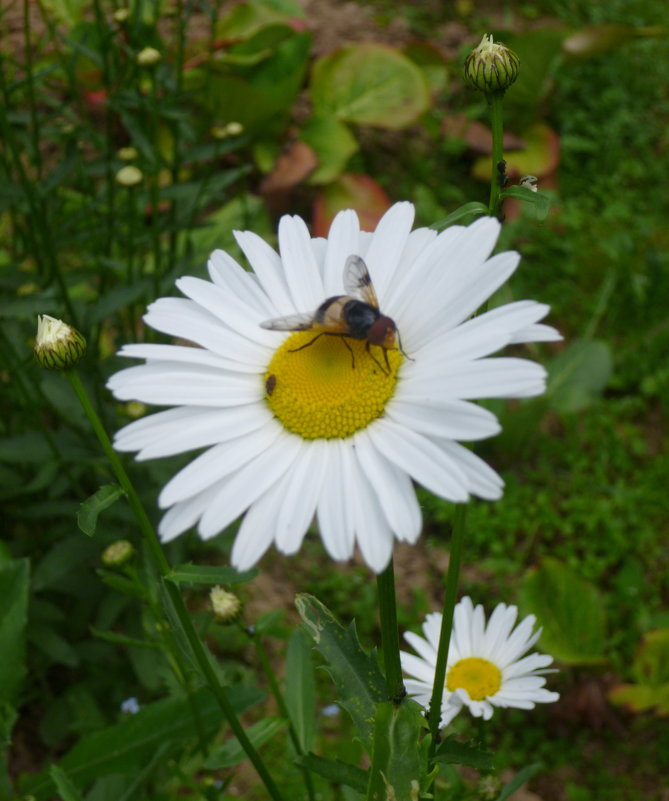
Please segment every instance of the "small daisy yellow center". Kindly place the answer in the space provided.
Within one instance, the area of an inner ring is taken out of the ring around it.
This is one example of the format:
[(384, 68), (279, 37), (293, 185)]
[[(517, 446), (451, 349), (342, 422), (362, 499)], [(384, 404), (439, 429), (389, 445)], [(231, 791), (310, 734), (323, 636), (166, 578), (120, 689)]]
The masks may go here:
[(500, 689), (502, 674), (498, 667), (486, 659), (475, 657), (470, 657), (457, 661), (448, 672), (446, 682), (446, 688), (452, 692), (458, 689), (465, 689), (472, 700), (479, 701), (495, 694)]
[(383, 413), (386, 404), (394, 393), (398, 369), (404, 359), (398, 350), (371, 346), (368, 350), (366, 341), (321, 334), (313, 331), (293, 333), (275, 352), (264, 376), (266, 401), (285, 428), (305, 439), (323, 439), (345, 438), (366, 427)]

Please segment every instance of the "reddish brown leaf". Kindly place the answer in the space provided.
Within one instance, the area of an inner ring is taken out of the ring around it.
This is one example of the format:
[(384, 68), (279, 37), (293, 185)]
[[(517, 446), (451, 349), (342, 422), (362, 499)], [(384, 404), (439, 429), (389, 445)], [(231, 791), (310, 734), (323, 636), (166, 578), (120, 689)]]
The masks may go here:
[(336, 181), (321, 190), (314, 201), (313, 218), (313, 228), (315, 236), (327, 236), (332, 221), (338, 212), (345, 209), (354, 209), (358, 215), (362, 230), (373, 231), (384, 213), (391, 206), (391, 201), (378, 183), (368, 175), (345, 173)]

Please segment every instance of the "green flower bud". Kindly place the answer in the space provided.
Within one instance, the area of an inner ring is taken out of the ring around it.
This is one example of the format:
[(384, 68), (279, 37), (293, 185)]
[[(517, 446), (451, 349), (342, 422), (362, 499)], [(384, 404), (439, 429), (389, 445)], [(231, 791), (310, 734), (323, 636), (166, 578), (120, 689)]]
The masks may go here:
[(160, 51), (152, 47), (143, 48), (137, 55), (136, 60), (138, 65), (144, 67), (151, 67), (159, 63), (162, 57)]
[(134, 188), (142, 182), (144, 176), (141, 170), (135, 166), (129, 164), (128, 166), (122, 167), (116, 174), (115, 178), (117, 183), (122, 186), (128, 188)]
[(101, 556), (102, 562), (108, 567), (120, 567), (131, 559), (134, 554), (134, 549), (131, 543), (126, 540), (119, 540), (108, 546), (103, 552)]
[(43, 368), (60, 370), (67, 369), (75, 366), (84, 355), (86, 347), (86, 341), (82, 334), (72, 327), (61, 321), (47, 315), (40, 315), (38, 319), (38, 327), (34, 350), (35, 357)]
[(221, 622), (230, 623), (235, 621), (240, 615), (242, 608), (242, 602), (236, 595), (226, 590), (219, 586), (214, 586), (210, 592), (210, 599), (213, 611), (216, 616)]
[(464, 67), (464, 76), (467, 82), (475, 88), (485, 93), (496, 92), (503, 92), (516, 81), (519, 72), (520, 62), (516, 54), (501, 43), (494, 43), (492, 36), (484, 35), (479, 45), (467, 57)]

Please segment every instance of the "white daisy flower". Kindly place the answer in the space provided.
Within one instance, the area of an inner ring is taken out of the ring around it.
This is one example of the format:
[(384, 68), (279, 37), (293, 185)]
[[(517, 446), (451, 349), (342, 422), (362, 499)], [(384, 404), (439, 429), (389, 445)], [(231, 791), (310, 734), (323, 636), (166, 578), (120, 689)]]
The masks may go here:
[[(474, 717), (491, 718), (495, 707), (534, 708), (535, 704), (557, 701), (559, 695), (544, 688), (546, 670), (553, 660), (549, 655), (534, 653), (521, 658), (538, 640), (541, 630), (532, 633), (536, 622), (535, 615), (529, 615), (514, 628), (518, 612), (517, 607), (499, 603), (486, 626), (482, 605), (474, 607), (469, 597), (465, 597), (456, 605), (449, 648), (440, 725), (447, 726), (465, 705)], [(404, 637), (419, 656), (400, 651), (402, 668), (411, 678), (405, 682), (407, 693), (428, 709), (432, 694), (442, 618), (441, 613), (430, 613), (423, 624), (424, 638), (412, 632), (405, 633)]]
[[(151, 304), (143, 321), (156, 330), (198, 345), (140, 344), (124, 346), (119, 355), (147, 361), (113, 375), (107, 385), (119, 400), (176, 407), (130, 423), (115, 436), (116, 449), (136, 452), (138, 461), (206, 448), (165, 485), (158, 502), (167, 511), (158, 527), (162, 541), (169, 541), (197, 524), (201, 538), (214, 537), (246, 511), (233, 547), (232, 564), (240, 570), (255, 565), (273, 541), (284, 554), (296, 553), (315, 515), (326, 551), (336, 560), (350, 559), (356, 543), (368, 565), (378, 573), (389, 564), (394, 538), (414, 543), (422, 527), (412, 479), (448, 501), (465, 502), (473, 495), (491, 500), (501, 497), (503, 481), (487, 464), (458, 442), (488, 438), (501, 430), (494, 414), (470, 402), (478, 398), (521, 398), (543, 393), (546, 374), (542, 366), (521, 358), (486, 358), (507, 344), (560, 339), (555, 329), (539, 324), (549, 307), (525, 299), (470, 317), (513, 273), (520, 259), (515, 251), (490, 256), (501, 228), (496, 220), (484, 217), (468, 227), (454, 226), (440, 233), (424, 228), (411, 231), (415, 211), (410, 203), (397, 203), (382, 217), (374, 233), (362, 232), (353, 210), (337, 214), (327, 239), (311, 238), (301, 218), (284, 216), (278, 226), (279, 253), (252, 232), (235, 232), (236, 239), (254, 272), (248, 272), (223, 251), (214, 251), (208, 264), (211, 281), (183, 276), (176, 285), (186, 298), (162, 298)], [(325, 299), (355, 291), (360, 299), (370, 298), (361, 282), (354, 289), (344, 274), (351, 255), (366, 263), (382, 315), (397, 327), (385, 330), (381, 346), (353, 337), (318, 335), (318, 330), (276, 331), (261, 326), (287, 316), (305, 328)]]

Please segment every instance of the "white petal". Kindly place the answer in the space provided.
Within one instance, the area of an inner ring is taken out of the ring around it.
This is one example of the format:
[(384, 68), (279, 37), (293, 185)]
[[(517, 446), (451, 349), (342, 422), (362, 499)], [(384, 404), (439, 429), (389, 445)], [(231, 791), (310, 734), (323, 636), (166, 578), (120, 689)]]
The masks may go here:
[(164, 487), (159, 497), (159, 507), (165, 508), (194, 495), (206, 488), (241, 469), (259, 455), (267, 451), (280, 436), (283, 429), (273, 420), (261, 428), (212, 447), (203, 453), (175, 474)]
[(357, 542), (364, 560), (371, 569), (378, 574), (386, 568), (392, 555), (393, 539), (392, 532), (384, 516), (376, 495), (360, 466), (358, 460), (352, 455), (349, 466), (351, 501), (354, 528)]
[(276, 315), (276, 308), (262, 289), (256, 276), (252, 273), (248, 272), (223, 250), (216, 250), (211, 254), (208, 264), (208, 271), (213, 282), (226, 292), (242, 300), (246, 306), (256, 309), (263, 320)]
[(325, 257), (323, 283), (324, 281), (324, 296), (321, 300), (334, 295), (343, 294), (343, 274), (346, 261), (348, 256), (358, 254), (360, 229), (357, 214), (352, 210), (340, 211), (335, 217), (328, 235)]
[(434, 666), (427, 663), (422, 659), (408, 653), (400, 651), (400, 655), (402, 670), (414, 678), (422, 681), (429, 685), (433, 684), (435, 671)]
[(317, 509), (317, 514), (322, 541), (327, 552), (334, 560), (343, 561), (349, 559), (353, 553), (354, 533), (353, 513), (351, 503), (351, 494), (349, 490), (350, 474), (349, 465), (352, 457), (349, 451), (350, 447), (339, 440), (328, 441), (328, 455), (322, 487)]
[(260, 372), (269, 359), (272, 350), (247, 339), (223, 325), (216, 317), (191, 300), (179, 298), (161, 298), (150, 305), (143, 319), (146, 324), (160, 332), (191, 341), (221, 356), (248, 366), (236, 368), (247, 370), (251, 368)]
[(433, 666), (436, 665), (437, 655), (437, 650), (432, 644), (422, 637), (410, 631), (404, 633), (404, 638), (409, 645), (415, 650), (424, 661)]
[[(263, 402), (224, 409), (212, 409), (204, 407), (179, 407), (155, 414), (134, 422), (117, 432), (113, 446), (120, 451), (139, 451), (136, 457), (138, 461), (169, 456), (233, 439), (247, 434), (269, 423), (273, 415)], [(138, 427), (137, 423), (145, 423), (144, 427)]]
[(388, 404), (386, 408), (387, 417), (400, 425), (431, 437), (439, 437), (473, 441), (487, 438), (498, 433), (501, 429), (496, 417), (489, 411), (466, 401), (454, 400), (440, 402), (433, 397), (420, 402), (402, 401), (400, 391)]
[(281, 316), (300, 311), (308, 311), (308, 309), (296, 309), (292, 301), (283, 272), (281, 258), (264, 240), (254, 233), (249, 231), (233, 231), (236, 241), (258, 278), (266, 294), (270, 298), (276, 309), (277, 314), (272, 316)]
[(384, 297), (397, 269), (413, 223), (415, 211), (412, 204), (405, 202), (401, 202), (393, 205), (383, 216), (377, 225), (371, 242), (365, 256), (365, 260), (379, 298)]
[(487, 500), (496, 500), (502, 497), (504, 485), (503, 479), (484, 461), (469, 449), (456, 442), (440, 439), (436, 442), (448, 456), (456, 463), (467, 479), (467, 488), (469, 492), (477, 497)]
[(253, 403), (261, 399), (263, 395), (261, 376), (236, 373), (225, 373), (193, 365), (165, 362), (137, 366), (125, 369), (110, 377), (107, 386), (119, 400), (137, 400), (145, 403), (159, 405), (181, 405), (222, 407)]
[(277, 481), (249, 507), (242, 521), (234, 542), (231, 554), (231, 564), (239, 571), (247, 570), (255, 565), (265, 553), (273, 541), (275, 534), (275, 523), (282, 504), (281, 481)]
[(533, 672), (552, 664), (553, 660), (552, 656), (538, 653), (533, 653), (505, 667), (503, 672), (505, 680)]
[(169, 542), (193, 526), (200, 518), (218, 492), (218, 485), (215, 485), (182, 502), (177, 504), (167, 511), (159, 523), (158, 532), (162, 542)]
[(429, 372), (438, 373), (449, 363), (469, 361), (489, 355), (501, 349), (511, 342), (511, 334), (499, 325), (478, 326), (474, 324), (480, 318), (476, 317), (438, 336), (434, 336), (423, 348), (410, 354), (416, 361), (405, 366), (416, 375), (424, 375)]
[(376, 494), (386, 520), (400, 541), (415, 542), (421, 531), (421, 514), (414, 490), (408, 475), (382, 456), (374, 446), (373, 438), (364, 429), (354, 436), (354, 447), (361, 466)]
[(311, 245), (309, 233), (303, 220), (297, 216), (283, 216), (279, 222), (278, 236), (281, 258), (286, 282), (296, 311), (301, 312), (314, 312), (324, 299), (324, 291), (317, 263)]
[(249, 507), (290, 468), (302, 449), (303, 441), (298, 437), (282, 435), (269, 447), (247, 463), (224, 481), (217, 495), (203, 514), (198, 527), (201, 538), (207, 539), (215, 535), (225, 528)]
[(275, 337), (268, 330), (261, 328), (260, 323), (264, 320), (263, 313), (245, 303), (239, 298), (226, 292), (210, 282), (190, 276), (186, 276), (176, 280), (176, 285), (182, 293), (197, 303), (221, 321), (226, 327), (270, 351), (275, 344)]
[(378, 418), (368, 429), (376, 448), (389, 460), (408, 473), (418, 482), (439, 496), (452, 501), (465, 501), (469, 498), (466, 488), (466, 478), (459, 468), (453, 462), (439, 447), (421, 435), (404, 428), (385, 418)]
[(168, 344), (141, 343), (124, 345), (116, 356), (127, 358), (142, 358), (152, 361), (164, 361), (179, 362), (210, 367), (216, 370), (240, 372), (258, 372), (254, 368), (238, 361), (226, 358), (203, 348)]
[(276, 545), (279, 550), (288, 555), (295, 553), (300, 547), (305, 534), (315, 514), (317, 502), (321, 492), (327, 458), (327, 443), (321, 440), (315, 440), (305, 444), (301, 455), (287, 475), (281, 486), (283, 501), (276, 518)]

